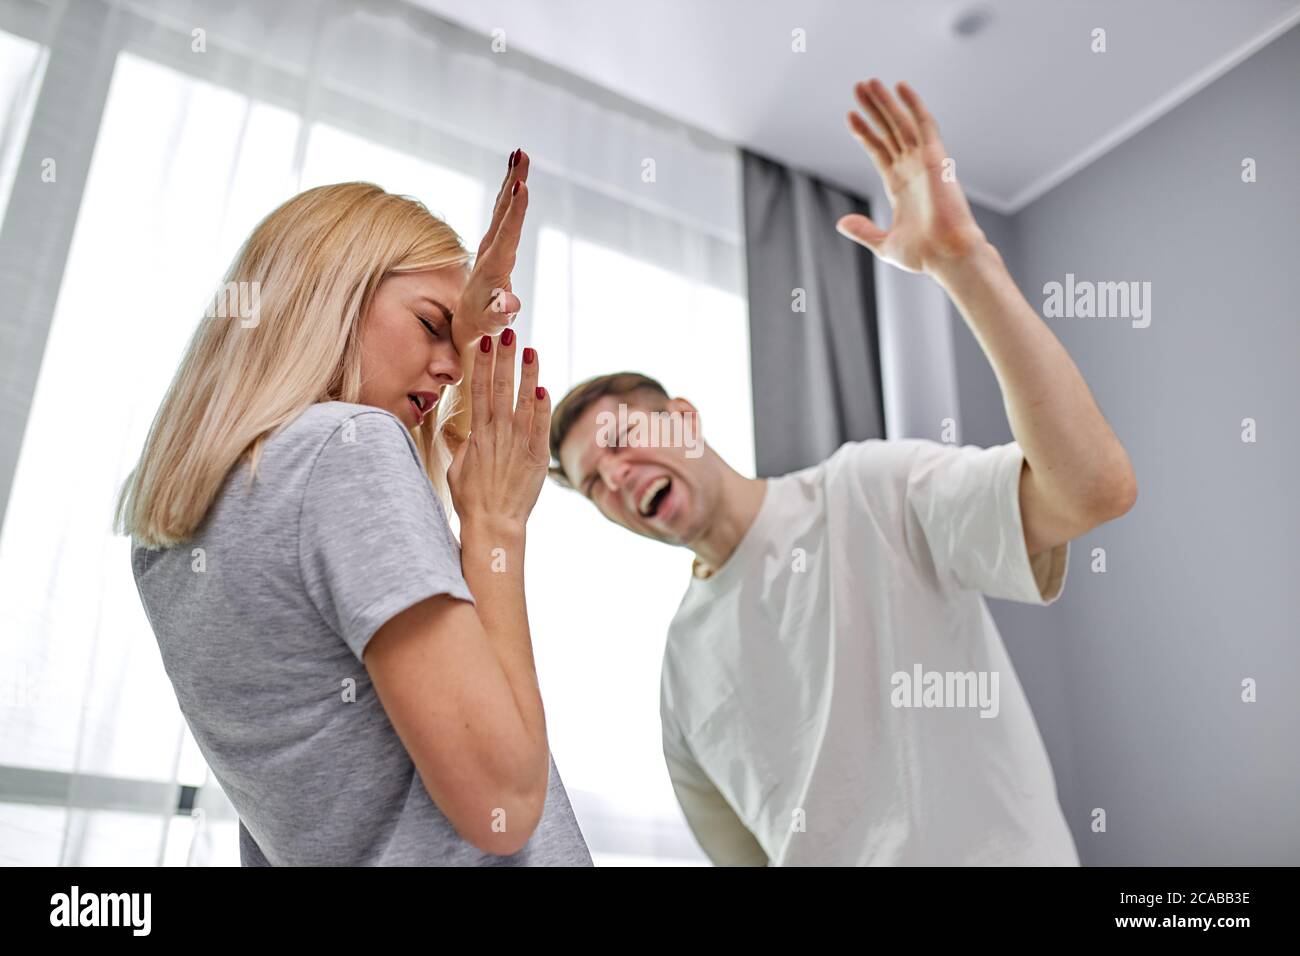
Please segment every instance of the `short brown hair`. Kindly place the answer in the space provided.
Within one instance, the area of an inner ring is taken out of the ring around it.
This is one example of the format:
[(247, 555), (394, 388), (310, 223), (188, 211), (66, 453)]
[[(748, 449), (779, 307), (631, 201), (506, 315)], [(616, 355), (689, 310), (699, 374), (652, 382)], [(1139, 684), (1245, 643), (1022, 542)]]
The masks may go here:
[(567, 488), (573, 487), (559, 460), (561, 446), (575, 423), (592, 404), (607, 396), (626, 396), (638, 393), (647, 393), (654, 396), (654, 410), (660, 410), (670, 397), (660, 382), (642, 373), (623, 371), (592, 377), (574, 386), (553, 410), (549, 439), (551, 462), (548, 473), (558, 483)]

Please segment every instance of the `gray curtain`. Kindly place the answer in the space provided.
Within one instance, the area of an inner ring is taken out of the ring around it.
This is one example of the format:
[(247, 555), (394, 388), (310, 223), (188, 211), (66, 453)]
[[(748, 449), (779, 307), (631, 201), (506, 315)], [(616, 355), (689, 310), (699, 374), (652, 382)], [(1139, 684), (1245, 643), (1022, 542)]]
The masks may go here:
[(744, 151), (742, 155), (744, 220), (749, 299), (756, 466), (758, 477), (776, 476), (821, 462), (845, 442), (884, 437), (872, 253), (835, 232), (835, 222), (850, 212), (869, 214), (867, 201), (838, 190), (766, 158)]

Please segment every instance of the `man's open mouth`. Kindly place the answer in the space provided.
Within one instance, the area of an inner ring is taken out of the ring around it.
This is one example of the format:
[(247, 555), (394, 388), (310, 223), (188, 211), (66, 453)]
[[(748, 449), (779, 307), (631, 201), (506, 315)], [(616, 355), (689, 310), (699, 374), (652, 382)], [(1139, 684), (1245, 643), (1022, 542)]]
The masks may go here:
[(643, 493), (638, 508), (640, 514), (644, 517), (653, 517), (667, 496), (671, 488), (671, 478), (663, 476), (650, 483)]

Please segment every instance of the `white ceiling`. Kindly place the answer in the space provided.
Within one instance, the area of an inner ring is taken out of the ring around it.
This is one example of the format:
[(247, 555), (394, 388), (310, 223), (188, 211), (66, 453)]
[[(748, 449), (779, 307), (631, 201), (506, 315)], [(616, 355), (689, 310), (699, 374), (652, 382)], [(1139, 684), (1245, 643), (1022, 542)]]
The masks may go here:
[[(843, 125), (854, 81), (876, 75), (890, 85), (903, 78), (916, 88), (940, 123), (944, 141), (970, 197), (999, 212), (1014, 212), (1163, 114), (1300, 20), (1300, 0), (930, 0), (417, 0), (411, 2), (483, 35), (503, 28), (509, 49), (519, 50), (692, 126), (800, 168), (853, 191), (877, 193), (875, 172)], [(951, 28), (960, 15), (974, 8), (991, 14), (982, 32), (962, 38)], [(1091, 52), (1092, 30), (1106, 30), (1107, 53)], [(805, 31), (807, 52), (791, 52), (791, 35), (797, 27)]]

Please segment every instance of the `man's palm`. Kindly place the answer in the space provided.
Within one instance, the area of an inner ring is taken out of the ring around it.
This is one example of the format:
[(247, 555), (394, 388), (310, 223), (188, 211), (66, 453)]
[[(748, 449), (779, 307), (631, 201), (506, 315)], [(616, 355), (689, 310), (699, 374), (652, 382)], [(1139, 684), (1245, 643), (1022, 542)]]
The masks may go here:
[(968, 253), (986, 238), (973, 218), (968, 202), (956, 180), (955, 166), (939, 138), (937, 125), (914, 92), (904, 83), (898, 88), (911, 113), (903, 111), (880, 81), (858, 84), (855, 90), (861, 109), (875, 121), (875, 128), (868, 124), (862, 113), (853, 112), (847, 117), (851, 131), (869, 153), (882, 178), (894, 215), (889, 230), (881, 229), (866, 216), (851, 213), (836, 224), (839, 231), (871, 249), (878, 257), (910, 272), (932, 271), (943, 263)]

